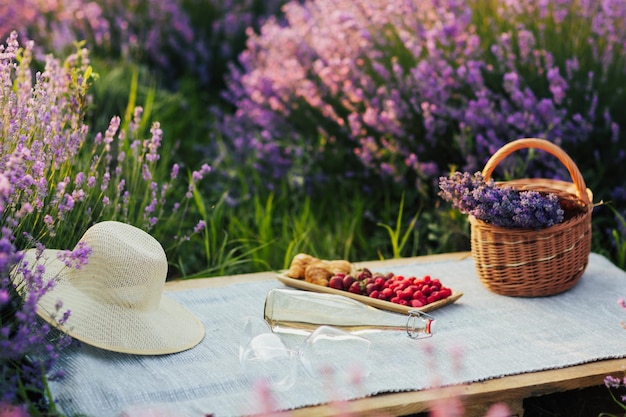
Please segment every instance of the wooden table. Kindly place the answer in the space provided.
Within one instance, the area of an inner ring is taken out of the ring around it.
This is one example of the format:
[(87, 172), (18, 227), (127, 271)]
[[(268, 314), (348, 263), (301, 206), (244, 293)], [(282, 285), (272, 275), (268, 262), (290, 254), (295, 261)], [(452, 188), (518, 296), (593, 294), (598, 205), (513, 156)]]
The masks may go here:
[[(599, 361), (555, 370), (550, 370), (503, 377), (486, 381), (466, 384), (452, 387), (411, 392), (383, 394), (351, 401), (349, 405), (349, 410), (359, 416), (406, 415), (428, 411), (430, 402), (457, 396), (462, 397), (466, 408), (466, 417), (483, 417), (487, 406), (497, 402), (506, 402), (514, 416), (523, 416), (522, 400), (525, 398), (604, 384), (604, 377), (609, 374), (618, 375), (626, 368), (626, 359), (616, 359)], [(271, 271), (259, 273), (166, 282), (166, 290), (171, 291), (224, 286), (244, 282), (271, 280), (275, 279), (276, 273)], [(462, 260), (472, 255), (468, 252), (455, 253), (388, 260), (355, 263), (355, 267), (367, 267), (373, 270), (382, 269), (391, 270), (393, 266), (446, 260)], [(336, 416), (336, 408), (322, 405), (290, 411), (289, 416)]]

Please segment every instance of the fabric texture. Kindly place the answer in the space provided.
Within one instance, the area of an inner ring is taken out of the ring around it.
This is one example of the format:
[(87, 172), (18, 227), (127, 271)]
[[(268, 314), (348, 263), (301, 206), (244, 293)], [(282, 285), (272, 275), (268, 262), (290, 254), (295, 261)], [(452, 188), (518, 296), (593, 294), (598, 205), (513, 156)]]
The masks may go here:
[[(503, 376), (564, 367), (605, 359), (626, 357), (626, 332), (621, 325), (626, 313), (618, 304), (618, 297), (626, 295), (626, 274), (600, 255), (591, 253), (587, 271), (574, 288), (560, 295), (541, 298), (511, 298), (489, 292), (478, 280), (471, 257), (460, 261), (442, 261), (393, 267), (391, 271), (400, 274), (418, 276), (428, 274), (464, 295), (454, 303), (429, 313), (436, 319), (433, 338), (412, 340), (403, 332), (390, 332), (365, 335), (372, 342), (367, 360), (371, 373), (359, 384), (348, 384), (344, 375), (332, 380), (313, 379), (300, 367), (296, 384), (286, 391), (272, 393), (274, 404), (284, 410), (390, 392), (421, 390), (434, 386), (482, 381)], [(81, 413), (96, 417), (139, 416), (232, 416), (265, 412), (253, 381), (249, 380), (239, 367), (239, 342), (243, 320), (247, 317), (263, 317), (264, 296), (270, 289), (284, 287), (277, 279), (253, 283), (235, 284), (220, 288), (200, 289), (167, 293), (200, 318), (206, 328), (206, 338), (193, 349), (166, 356), (138, 356), (109, 352), (85, 345), (66, 351), (57, 365), (67, 376), (50, 384), (60, 410), (68, 414)], [(282, 335), (290, 346), (297, 346), (305, 336)]]

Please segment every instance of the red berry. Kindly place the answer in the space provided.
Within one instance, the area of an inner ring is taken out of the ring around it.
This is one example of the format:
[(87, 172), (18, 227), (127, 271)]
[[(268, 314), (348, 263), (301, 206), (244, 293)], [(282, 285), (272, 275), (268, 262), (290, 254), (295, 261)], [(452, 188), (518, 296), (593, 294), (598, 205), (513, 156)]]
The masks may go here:
[(375, 290), (377, 289), (376, 285), (372, 283), (368, 283), (370, 284), (366, 284), (365, 289), (366, 294), (370, 294)]
[(414, 291), (409, 288), (407, 288), (398, 293), (399, 297), (406, 300), (410, 300), (412, 298)]
[(343, 286), (345, 289), (349, 289), (351, 286), (356, 280), (352, 275), (346, 275), (343, 279)]
[(336, 275), (332, 277), (329, 280), (328, 286), (335, 289), (342, 290), (344, 289), (343, 284), (343, 277)]
[(358, 272), (357, 279), (359, 280), (363, 280), (372, 277), (372, 274), (370, 270), (366, 268), (365, 268)]
[[(358, 270), (358, 272), (354, 278), (347, 273), (342, 283), (345, 290), (358, 294), (368, 295), (369, 297), (393, 302), (398, 304), (407, 305), (417, 308), (451, 296), (452, 292), (449, 288), (445, 287), (438, 278), (433, 278), (428, 274), (418, 277), (413, 275), (407, 276), (401, 275), (397, 275), (392, 272), (383, 273), (377, 272), (372, 272), (366, 269)], [(336, 285), (336, 280), (331, 278), (330, 286)], [(360, 284), (358, 288), (355, 283)]]
[(446, 298), (452, 295), (452, 291), (448, 288), (445, 287), (441, 289), (439, 293), (441, 298), (442, 299)]
[(417, 308), (424, 306), (424, 303), (417, 299), (414, 299), (409, 302), (412, 307)]
[(348, 289), (349, 292), (356, 294), (361, 294), (361, 287), (359, 282), (354, 280)]

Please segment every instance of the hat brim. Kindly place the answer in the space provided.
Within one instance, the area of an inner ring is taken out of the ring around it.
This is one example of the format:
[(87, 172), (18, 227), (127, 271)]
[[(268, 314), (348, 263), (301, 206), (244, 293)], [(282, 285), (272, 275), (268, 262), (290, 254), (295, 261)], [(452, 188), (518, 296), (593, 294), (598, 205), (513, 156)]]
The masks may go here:
[[(35, 250), (31, 249), (24, 252), (23, 262), (27, 262), (31, 270), (37, 262), (45, 267), (44, 281), (55, 280), (55, 285), (39, 299), (37, 313), (43, 319), (78, 340), (99, 348), (117, 352), (141, 355), (160, 355), (180, 352), (196, 346), (205, 336), (204, 326), (197, 317), (176, 301), (162, 294), (158, 308), (146, 311), (131, 309), (118, 305), (104, 302), (76, 287), (66, 278), (70, 268), (58, 259), (59, 250), (46, 249), (38, 261)], [(67, 309), (71, 312), (66, 323), (59, 325), (57, 320)], [(60, 300), (62, 307), (58, 312), (56, 306)], [(17, 275), (14, 280), (22, 278)]]

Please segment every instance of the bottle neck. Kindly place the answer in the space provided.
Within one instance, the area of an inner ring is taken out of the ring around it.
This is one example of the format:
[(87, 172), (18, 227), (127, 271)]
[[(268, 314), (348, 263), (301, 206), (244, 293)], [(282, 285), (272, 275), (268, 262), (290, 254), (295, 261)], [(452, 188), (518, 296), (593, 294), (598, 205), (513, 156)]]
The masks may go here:
[(406, 331), (409, 337), (416, 339), (426, 338), (432, 336), (433, 327), (434, 323), (434, 318), (428, 314), (417, 310), (410, 310), (407, 317), (406, 326)]

